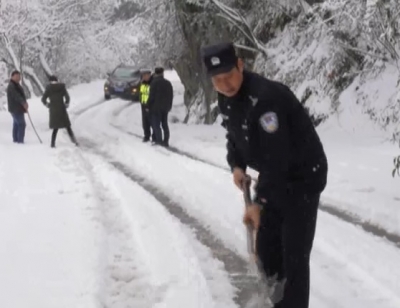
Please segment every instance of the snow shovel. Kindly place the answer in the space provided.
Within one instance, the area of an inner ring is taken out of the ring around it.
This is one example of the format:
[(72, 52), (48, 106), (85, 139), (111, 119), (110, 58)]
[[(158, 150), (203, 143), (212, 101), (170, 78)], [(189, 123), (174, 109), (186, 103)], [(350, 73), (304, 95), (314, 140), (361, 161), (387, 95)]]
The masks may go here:
[[(257, 231), (251, 225), (246, 225), (247, 231), (247, 247), (251, 260), (251, 270), (257, 275), (258, 285), (258, 295), (254, 297), (247, 303), (246, 308), (272, 308), (274, 302), (277, 303), (273, 299), (274, 288), (273, 284), (270, 284), (265, 275), (263, 267), (261, 262), (258, 256), (257, 257), (256, 244)], [(251, 179), (252, 178), (248, 177), (242, 186), (244, 201), (246, 208), (252, 204), (250, 187), (251, 185)]]
[[(258, 257), (257, 258), (256, 246), (256, 242), (257, 230), (255, 230), (252, 226), (248, 225), (246, 225), (247, 231), (247, 246), (248, 252), (252, 260), (256, 264), (259, 271), (262, 270), (262, 267)], [(242, 186), (245, 206), (246, 208), (252, 204), (250, 187), (251, 185), (251, 179), (249, 176), (244, 182)]]
[(30, 121), (32, 127), (38, 139), (41, 144), (43, 143), (36, 130), (31, 118), (29, 111), (27, 111), (28, 117)]
[[(256, 238), (256, 232), (251, 225), (246, 225), (247, 233), (247, 249), (249, 254), (252, 259), (252, 260), (256, 261), (257, 260), (255, 240)], [(248, 178), (244, 181), (243, 186), (243, 194), (245, 206), (246, 208), (248, 207), (252, 204), (251, 197), (250, 187), (251, 183), (251, 178)]]

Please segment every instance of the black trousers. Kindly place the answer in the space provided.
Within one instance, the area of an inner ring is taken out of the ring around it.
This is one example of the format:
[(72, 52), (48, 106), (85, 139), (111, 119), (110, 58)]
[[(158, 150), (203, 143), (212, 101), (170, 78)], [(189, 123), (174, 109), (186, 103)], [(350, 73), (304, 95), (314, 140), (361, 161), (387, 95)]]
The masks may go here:
[(315, 233), (317, 216), (320, 194), (309, 195), (305, 194), (299, 194), (296, 196), (290, 196), (288, 204), (270, 204), (262, 211), (260, 228), (257, 237), (257, 251), (267, 277), (276, 277), (279, 282), (283, 283), (283, 297), (279, 302), (275, 304), (274, 308), (309, 308), (310, 278), (310, 257)]
[[(55, 147), (56, 140), (58, 132), (58, 129), (53, 129), (51, 140), (51, 146), (54, 147)], [(77, 142), (73, 132), (71, 128), (72, 127), (67, 127), (67, 132), (70, 138), (73, 143), (77, 144)]]
[[(151, 131), (151, 121), (150, 112), (145, 109), (142, 104), (142, 124), (144, 135), (144, 140), (147, 141), (150, 139)], [(153, 138), (154, 140), (154, 137)]]
[[(159, 144), (162, 144), (168, 146), (169, 144), (170, 133), (169, 129), (168, 120), (168, 112), (152, 112), (151, 116), (152, 122), (152, 126), (155, 138), (155, 142)], [(162, 127), (162, 132), (161, 130)]]

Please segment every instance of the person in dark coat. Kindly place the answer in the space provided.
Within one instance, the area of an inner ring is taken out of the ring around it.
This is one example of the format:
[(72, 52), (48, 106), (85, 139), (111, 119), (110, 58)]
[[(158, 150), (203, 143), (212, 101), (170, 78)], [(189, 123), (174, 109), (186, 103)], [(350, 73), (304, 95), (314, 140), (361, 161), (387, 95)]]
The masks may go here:
[[(150, 89), (152, 79), (151, 70), (144, 70), (140, 73), (142, 73), (142, 78), (139, 90), (140, 101), (141, 105), (142, 115), (142, 125), (144, 133), (143, 142), (147, 142), (150, 140), (151, 132), (151, 119), (150, 112), (148, 104), (149, 99)], [(152, 140), (155, 140), (154, 134), (153, 132)]]
[(13, 128), (12, 132), (13, 142), (15, 143), (24, 144), (25, 131), (26, 127), (25, 114), (28, 109), (28, 105), (24, 91), (20, 83), (21, 79), (21, 75), (19, 71), (13, 71), (11, 77), (7, 90), (8, 110), (12, 116), (13, 120)]
[(70, 98), (67, 90), (65, 84), (59, 83), (57, 77), (51, 75), (49, 79), (50, 84), (47, 86), (42, 98), (42, 101), (45, 106), (49, 108), (49, 118), (50, 116), (49, 125), (51, 129), (53, 129), (51, 140), (51, 147), (54, 148), (58, 131), (59, 129), (66, 128), (69, 136), (71, 140), (74, 144), (78, 145), (77, 141), (71, 128), (71, 123), (68, 114), (67, 109), (69, 106)]
[(245, 70), (242, 60), (237, 57), (233, 43), (225, 43), (205, 47), (202, 53), (203, 60), (215, 88), (220, 93), (218, 103), (223, 121), (222, 125), (227, 131), (227, 161), (232, 171), (234, 183), (241, 189), (250, 181), (245, 169), (249, 167), (259, 172), (255, 196), (252, 204), (245, 209), (244, 222), (257, 230), (256, 249), (263, 270), (268, 278), (277, 280), (277, 289), (283, 291), (283, 295), (274, 294), (281, 299), (275, 302), (274, 308), (309, 308), (310, 258), (315, 232), (320, 196), (327, 183), (328, 162), (321, 141), (307, 112), (289, 88), (281, 83), (267, 79), (255, 73)]
[[(148, 103), (151, 115), (151, 122), (155, 138), (155, 140), (153, 140), (153, 144), (156, 144), (168, 147), (169, 143), (170, 133), (168, 123), (168, 113), (172, 110), (173, 96), (173, 88), (171, 82), (164, 78), (164, 69), (160, 67), (155, 69), (154, 79), (153, 77), (150, 89), (150, 93)], [(163, 137), (162, 135), (161, 126), (163, 131)]]

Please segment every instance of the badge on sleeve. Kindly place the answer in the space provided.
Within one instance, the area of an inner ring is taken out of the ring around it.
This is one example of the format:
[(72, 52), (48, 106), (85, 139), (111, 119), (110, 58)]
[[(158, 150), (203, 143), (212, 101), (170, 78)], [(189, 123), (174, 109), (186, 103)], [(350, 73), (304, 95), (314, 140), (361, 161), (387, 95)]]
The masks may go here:
[(274, 112), (267, 112), (260, 117), (259, 121), (262, 127), (265, 131), (269, 133), (273, 133), (277, 131), (279, 126), (277, 114)]

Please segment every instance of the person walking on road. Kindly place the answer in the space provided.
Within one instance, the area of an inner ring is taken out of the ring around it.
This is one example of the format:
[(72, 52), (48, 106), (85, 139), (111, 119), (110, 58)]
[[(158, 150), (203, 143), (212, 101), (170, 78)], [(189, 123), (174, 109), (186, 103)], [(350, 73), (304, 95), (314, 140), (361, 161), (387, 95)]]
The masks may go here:
[(66, 88), (65, 84), (59, 82), (57, 76), (50, 76), (49, 79), (50, 83), (47, 87), (42, 97), (42, 102), (45, 106), (49, 108), (49, 127), (53, 130), (51, 140), (51, 147), (55, 149), (56, 140), (59, 129), (66, 128), (68, 134), (72, 142), (76, 145), (78, 145), (75, 137), (71, 127), (71, 123), (68, 115), (67, 108), (69, 107), (70, 97)]

